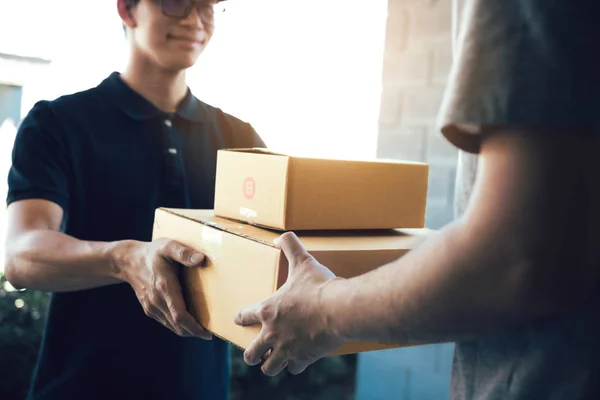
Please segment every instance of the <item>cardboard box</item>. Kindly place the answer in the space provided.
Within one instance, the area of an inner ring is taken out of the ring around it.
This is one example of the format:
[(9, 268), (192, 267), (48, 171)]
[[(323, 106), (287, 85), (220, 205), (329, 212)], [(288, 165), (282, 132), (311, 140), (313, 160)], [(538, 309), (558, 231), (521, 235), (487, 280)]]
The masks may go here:
[(218, 151), (215, 202), (215, 214), (260, 226), (282, 230), (334, 230), (424, 228), (429, 166), (423, 163), (392, 161), (354, 161), (297, 157), (275, 153), (262, 149), (230, 149)]
[[(237, 312), (270, 296), (286, 281), (288, 264), (285, 255), (272, 244), (280, 233), (217, 217), (211, 210), (199, 210), (158, 209), (155, 214), (154, 239), (167, 238), (177, 241), (204, 253), (207, 257), (206, 268), (183, 269), (182, 285), (189, 310), (209, 331), (245, 350), (260, 331), (260, 326), (240, 327), (232, 322)], [(309, 232), (298, 235), (313, 256), (339, 276), (348, 278), (362, 274), (398, 258), (424, 240), (429, 230), (420, 229), (401, 231), (390, 230), (373, 232), (337, 232), (336, 236), (323, 232)], [(344, 354), (401, 347), (395, 344), (357, 342), (346, 345), (334, 354)]]

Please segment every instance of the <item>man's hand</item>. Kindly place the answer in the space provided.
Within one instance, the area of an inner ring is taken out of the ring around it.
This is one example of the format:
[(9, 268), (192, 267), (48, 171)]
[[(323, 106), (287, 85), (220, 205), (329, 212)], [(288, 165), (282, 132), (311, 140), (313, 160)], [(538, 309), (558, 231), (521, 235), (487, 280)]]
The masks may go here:
[(318, 262), (309, 254), (295, 235), (289, 232), (282, 235), (278, 242), (289, 262), (289, 272), (287, 282), (271, 297), (240, 312), (235, 319), (236, 324), (244, 326), (262, 323), (262, 328), (260, 334), (244, 353), (245, 362), (250, 365), (256, 365), (266, 358), (262, 370), (266, 375), (275, 376), (286, 367), (292, 375), (301, 373), (311, 364), (334, 351), (343, 344), (344, 340), (336, 336), (328, 327), (326, 315), (320, 307), (321, 292), (330, 283), (337, 279), (332, 272)]
[(180, 336), (194, 336), (210, 340), (212, 335), (202, 327), (186, 309), (178, 276), (178, 270), (180, 266), (192, 268), (202, 266), (204, 261), (204, 255), (173, 241), (161, 239), (149, 243), (133, 241), (119, 242), (114, 249), (116, 268), (121, 274), (121, 279), (129, 283), (134, 290), (145, 312), (149, 317), (153, 318)]

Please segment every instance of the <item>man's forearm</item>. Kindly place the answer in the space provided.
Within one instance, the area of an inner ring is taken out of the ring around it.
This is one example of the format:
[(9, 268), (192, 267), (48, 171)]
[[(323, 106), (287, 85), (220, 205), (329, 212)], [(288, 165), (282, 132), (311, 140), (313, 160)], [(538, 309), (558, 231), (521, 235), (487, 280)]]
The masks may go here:
[(452, 341), (508, 329), (541, 317), (552, 316), (578, 307), (594, 293), (599, 278), (597, 248), (599, 237), (597, 228), (598, 213), (592, 212), (597, 178), (590, 157), (582, 157), (582, 149), (595, 148), (584, 136), (500, 129), (490, 129), (482, 133), (482, 143), (477, 177), (469, 205), (462, 217), (440, 231), (437, 235), (395, 262), (349, 281), (335, 280), (321, 289), (322, 307), (329, 319), (333, 330), (350, 339), (369, 339), (399, 342), (416, 341)]
[(117, 278), (118, 272), (113, 261), (113, 253), (116, 243), (92, 242), (82, 241), (62, 233), (50, 230), (34, 230), (18, 236), (7, 244), (6, 274), (13, 285), (19, 288), (26, 288), (51, 292), (71, 291), (80, 290), (109, 285), (122, 282)]
[(526, 285), (525, 280), (527, 265), (521, 265), (509, 256), (511, 252), (503, 248), (500, 242), (483, 238), (465, 237), (460, 221), (450, 225), (420, 247), (398, 260), (362, 276), (347, 280), (335, 280), (323, 287), (321, 301), (332, 329), (347, 340), (369, 340), (399, 342), (438, 342), (459, 340), (512, 326), (544, 313), (544, 309)]

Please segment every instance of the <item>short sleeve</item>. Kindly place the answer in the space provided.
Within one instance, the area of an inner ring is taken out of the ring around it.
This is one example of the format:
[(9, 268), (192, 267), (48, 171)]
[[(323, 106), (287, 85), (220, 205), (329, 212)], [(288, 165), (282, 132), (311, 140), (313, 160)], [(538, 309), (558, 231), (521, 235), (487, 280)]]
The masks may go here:
[(68, 170), (69, 166), (66, 140), (54, 114), (50, 108), (49, 103), (44, 101), (36, 104), (22, 122), (16, 135), (12, 153), (12, 165), (9, 171), (7, 204), (24, 199), (44, 199), (58, 204), (63, 210), (67, 210), (69, 197)]
[(251, 141), (252, 143), (251, 147), (260, 148), (265, 148), (267, 147), (264, 141), (263, 140), (251, 124), (247, 124), (248, 126), (248, 131), (251, 137)]
[(220, 133), (225, 137), (229, 147), (251, 148), (252, 147), (264, 148), (267, 146), (251, 124), (229, 114), (225, 113), (217, 108), (216, 113), (220, 126)]
[(593, 49), (600, 34), (600, 25), (596, 22), (600, 11), (600, 2), (593, 0), (570, 1), (564, 0), (464, 0), (459, 32), (454, 51), (454, 62), (437, 123), (445, 137), (458, 148), (476, 154), (480, 147), (480, 132), (487, 127), (504, 127), (572, 132), (581, 130), (588, 131), (600, 130), (600, 114), (597, 110), (600, 102), (600, 58)]

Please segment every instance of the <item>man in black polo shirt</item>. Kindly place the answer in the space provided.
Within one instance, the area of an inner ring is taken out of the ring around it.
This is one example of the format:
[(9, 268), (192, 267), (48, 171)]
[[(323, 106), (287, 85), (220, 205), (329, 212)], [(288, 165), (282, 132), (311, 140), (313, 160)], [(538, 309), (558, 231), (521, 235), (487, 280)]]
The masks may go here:
[(36, 104), (21, 124), (16, 138), (9, 180), (6, 276), (14, 286), (53, 292), (45, 333), (29, 397), (33, 399), (226, 399), (229, 385), (228, 346), (212, 336), (186, 311), (177, 277), (179, 268), (200, 267), (203, 256), (177, 243), (162, 240), (151, 242), (154, 212), (157, 207), (211, 209), (213, 205), (217, 149), (232, 147), (265, 146), (250, 125), (194, 98), (185, 82), (185, 70), (192, 66), (212, 36), (215, 1), (147, 0), (132, 1), (118, 0), (118, 10), (126, 28), (131, 52), (128, 66), (122, 74), (114, 73), (93, 89)]

